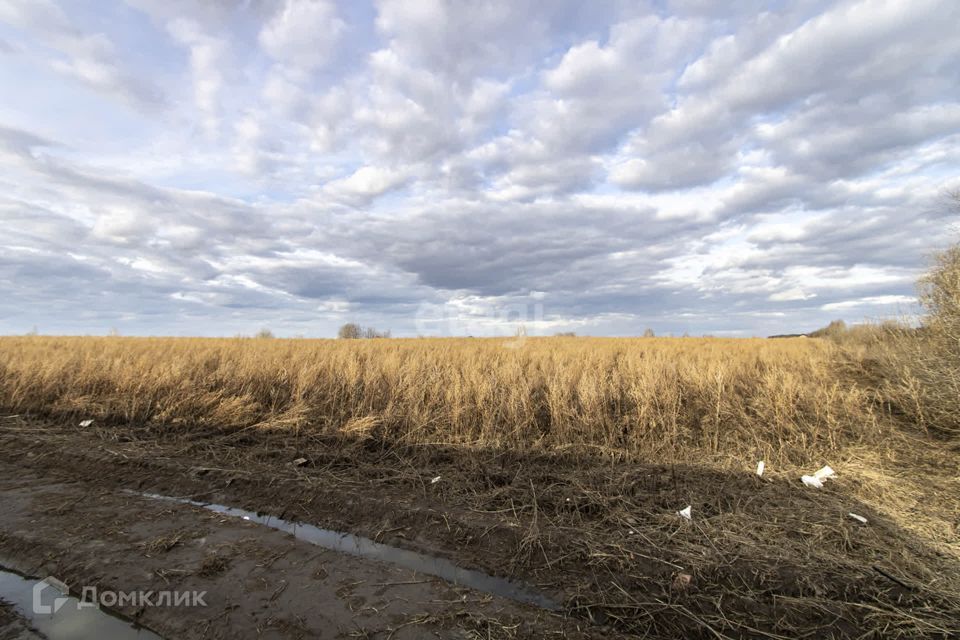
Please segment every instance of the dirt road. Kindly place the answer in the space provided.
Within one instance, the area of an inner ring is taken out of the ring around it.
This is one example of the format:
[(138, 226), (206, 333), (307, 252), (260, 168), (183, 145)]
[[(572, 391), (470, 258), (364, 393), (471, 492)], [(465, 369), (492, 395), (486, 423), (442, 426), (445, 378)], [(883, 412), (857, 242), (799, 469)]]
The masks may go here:
[(534, 637), (555, 633), (577, 638), (577, 625), (557, 615), (386, 564), (323, 549), (260, 525), (195, 507), (148, 499), (84, 480), (71, 479), (69, 469), (43, 471), (9, 458), (0, 462), (0, 564), (37, 577), (54, 576), (69, 584), (73, 593), (94, 585), (100, 591), (205, 592), (205, 606), (179, 607), (119, 608), (119, 612), (167, 638), (434, 637), (488, 637), (488, 633)]
[[(772, 637), (853, 637), (878, 626), (893, 631), (885, 637), (949, 637), (959, 632), (960, 604), (953, 598), (960, 571), (953, 538), (929, 545), (855, 497), (857, 484), (841, 477), (821, 490), (808, 490), (791, 477), (652, 464), (587, 463), (582, 457), (516, 456), (502, 452), (458, 452), (440, 448), (400, 450), (379, 442), (345, 443), (289, 433), (181, 431), (166, 433), (123, 426), (84, 428), (16, 418), (0, 422), (0, 564), (35, 577), (56, 576), (78, 593), (83, 586), (116, 591), (206, 591), (205, 607), (120, 606), (118, 612), (166, 638), (426, 638)], [(561, 605), (560, 613), (458, 585), (399, 566), (328, 550), (253, 522), (192, 505), (149, 499), (144, 492), (217, 503), (353, 534), (508, 579)], [(942, 509), (957, 508), (943, 482)], [(694, 519), (686, 522), (675, 510), (692, 504)], [(868, 526), (847, 517), (851, 510), (870, 519)]]

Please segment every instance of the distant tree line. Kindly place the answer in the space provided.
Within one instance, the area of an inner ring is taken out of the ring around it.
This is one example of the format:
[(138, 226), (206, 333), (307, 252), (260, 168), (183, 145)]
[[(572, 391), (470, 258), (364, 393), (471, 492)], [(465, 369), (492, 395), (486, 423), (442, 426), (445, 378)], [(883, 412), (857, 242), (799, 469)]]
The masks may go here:
[(338, 332), (338, 339), (359, 339), (390, 338), (392, 333), (388, 330), (384, 331), (379, 331), (372, 327), (363, 327), (356, 323), (348, 323), (341, 326)]

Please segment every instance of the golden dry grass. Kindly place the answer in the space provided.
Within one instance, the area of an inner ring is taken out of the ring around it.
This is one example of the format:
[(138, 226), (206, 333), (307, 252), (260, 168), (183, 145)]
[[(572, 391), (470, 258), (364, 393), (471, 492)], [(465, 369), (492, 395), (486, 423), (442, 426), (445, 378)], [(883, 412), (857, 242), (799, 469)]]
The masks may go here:
[(147, 424), (157, 428), (279, 428), (392, 439), (412, 444), (433, 443), (537, 449), (582, 449), (619, 456), (687, 461), (765, 460), (803, 465), (843, 446), (878, 439), (883, 428), (868, 391), (840, 375), (841, 349), (828, 341), (690, 338), (623, 339), (583, 338), (327, 340), (30, 337), (0, 337), (0, 406), (7, 411), (68, 419), (94, 418), (105, 423)]

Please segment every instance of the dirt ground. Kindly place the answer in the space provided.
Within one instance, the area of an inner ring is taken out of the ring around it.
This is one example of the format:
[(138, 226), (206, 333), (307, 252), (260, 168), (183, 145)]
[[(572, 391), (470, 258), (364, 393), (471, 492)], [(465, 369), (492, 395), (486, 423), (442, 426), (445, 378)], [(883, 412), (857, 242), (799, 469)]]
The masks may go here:
[[(287, 535), (239, 519), (124, 494), (86, 482), (58, 482), (43, 474), (6, 462), (0, 463), (3, 529), (0, 533), (0, 561), (11, 568), (38, 576), (54, 575), (72, 585), (96, 586), (100, 590), (206, 591), (206, 607), (157, 607), (119, 611), (166, 638), (247, 638), (486, 637), (489, 629), (533, 638), (554, 633), (577, 637), (576, 627), (562, 618), (381, 563), (362, 560), (299, 542)], [(24, 625), (10, 614), (10, 633)]]
[[(146, 608), (119, 612), (168, 638), (271, 637), (389, 638), (696, 637), (710, 638), (889, 637), (960, 637), (960, 561), (956, 555), (958, 521), (937, 540), (925, 540), (858, 497), (863, 489), (842, 474), (821, 490), (807, 490), (793, 477), (671, 465), (604, 462), (578, 456), (467, 452), (435, 447), (403, 448), (372, 441), (351, 444), (300, 434), (246, 430), (231, 433), (118, 427), (83, 429), (14, 417), (0, 423), (0, 563), (34, 576), (54, 575), (72, 585), (95, 585), (103, 589), (206, 590), (207, 608)], [(453, 560), (460, 565), (515, 579), (563, 603), (559, 614), (477, 592), (393, 566), (321, 549), (265, 527), (190, 506), (149, 500), (129, 490), (206, 500), (347, 532)], [(931, 503), (956, 514), (956, 473), (947, 468)], [(692, 522), (675, 513), (691, 504)], [(850, 511), (868, 518), (867, 526), (847, 516)]]

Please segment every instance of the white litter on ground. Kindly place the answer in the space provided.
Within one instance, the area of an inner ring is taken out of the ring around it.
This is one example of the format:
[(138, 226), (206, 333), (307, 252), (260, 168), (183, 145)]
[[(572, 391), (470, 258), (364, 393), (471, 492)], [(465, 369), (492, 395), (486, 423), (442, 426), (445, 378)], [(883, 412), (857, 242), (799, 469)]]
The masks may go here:
[(79, 424), (80, 427), (87, 427), (91, 426), (94, 422), (94, 420), (92, 419), (88, 419), (81, 421)]
[(431, 484), (435, 484), (439, 482), (441, 480), (441, 476), (437, 476), (431, 479)]
[(686, 508), (675, 513), (680, 516), (689, 520), (692, 520), (692, 507), (688, 505)]
[(833, 477), (835, 474), (834, 470), (828, 465), (823, 467), (814, 473), (814, 476), (820, 480), (822, 480)]
[(759, 460), (756, 471), (756, 475), (760, 477), (762, 477), (765, 469), (765, 464), (763, 460)]
[(835, 476), (834, 470), (828, 465), (827, 465), (816, 471), (812, 476), (804, 475), (800, 478), (805, 485), (816, 488), (822, 488), (825, 480)]
[(848, 516), (854, 519), (863, 524), (867, 524), (868, 522), (867, 518), (864, 517), (860, 515), (851, 512), (847, 514), (849, 515)]

